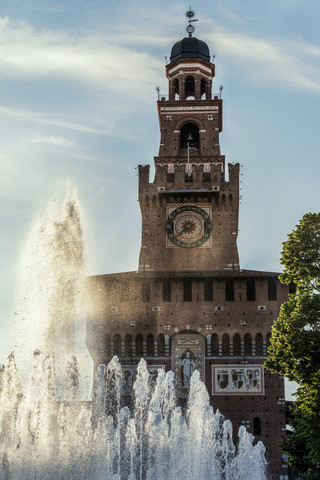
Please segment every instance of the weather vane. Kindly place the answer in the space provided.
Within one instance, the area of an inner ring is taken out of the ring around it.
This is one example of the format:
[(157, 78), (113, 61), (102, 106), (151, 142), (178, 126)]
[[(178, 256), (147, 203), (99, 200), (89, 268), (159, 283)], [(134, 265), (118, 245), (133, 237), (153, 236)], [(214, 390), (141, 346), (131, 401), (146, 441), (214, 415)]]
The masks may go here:
[(191, 23), (197, 21), (198, 21), (198, 19), (194, 19), (195, 13), (191, 8), (190, 6), (189, 9), (186, 13), (186, 16), (188, 19), (189, 24), (186, 28), (186, 30), (189, 35), (190, 38), (195, 29)]

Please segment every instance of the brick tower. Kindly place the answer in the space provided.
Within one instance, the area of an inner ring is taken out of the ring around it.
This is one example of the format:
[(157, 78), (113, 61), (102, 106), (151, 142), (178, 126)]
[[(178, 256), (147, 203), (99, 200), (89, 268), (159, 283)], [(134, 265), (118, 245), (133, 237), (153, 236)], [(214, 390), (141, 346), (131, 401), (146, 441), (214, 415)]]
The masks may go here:
[(226, 173), (224, 156), (220, 154), (219, 135), (222, 130), (222, 101), (219, 95), (212, 94), (212, 83), (216, 67), (210, 60), (209, 48), (204, 42), (192, 36), (193, 28), (191, 20), (187, 28), (189, 36), (173, 45), (170, 62), (166, 67), (169, 90), (168, 96), (160, 95), (157, 103), (161, 135), (159, 154), (155, 159), (155, 179), (149, 182), (149, 166), (139, 166), (139, 199), (142, 217), (142, 239), (138, 271), (91, 277), (92, 293), (95, 309), (88, 327), (88, 345), (96, 365), (108, 363), (114, 355), (118, 356), (125, 372), (124, 396), (130, 398), (137, 365), (141, 358), (145, 359), (151, 372), (161, 368), (174, 370), (178, 397), (182, 403), (187, 399), (191, 374), (196, 367), (207, 387), (212, 405), (233, 422), (235, 436), (239, 426), (243, 425), (266, 445), (271, 479), (287, 480), (287, 468), (278, 446), (286, 431), (284, 388), (283, 378), (264, 369), (264, 364), (273, 321), (277, 318), (281, 303), (287, 300), (288, 288), (278, 282), (278, 273), (240, 269), (237, 245), (239, 197), (239, 164), (229, 165)]
[(172, 47), (171, 62), (165, 67), (169, 85), (169, 99), (161, 96), (158, 102), (158, 112), (161, 136), (159, 154), (155, 159), (155, 180), (149, 184), (149, 166), (139, 166), (139, 199), (142, 216), (142, 242), (139, 263), (139, 270), (196, 270), (239, 269), (239, 261), (237, 247), (239, 192), (239, 164), (228, 166), (228, 182), (226, 178), (225, 158), (220, 152), (219, 135), (222, 130), (222, 101), (217, 94), (212, 99), (212, 83), (215, 73), (215, 66), (211, 63), (208, 46), (202, 41), (192, 36), (191, 31), (189, 36), (178, 42)]

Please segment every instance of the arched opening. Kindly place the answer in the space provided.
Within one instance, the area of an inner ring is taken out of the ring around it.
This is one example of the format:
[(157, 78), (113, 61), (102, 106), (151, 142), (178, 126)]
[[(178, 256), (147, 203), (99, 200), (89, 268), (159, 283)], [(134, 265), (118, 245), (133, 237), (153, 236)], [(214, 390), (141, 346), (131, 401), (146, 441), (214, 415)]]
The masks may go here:
[(125, 356), (127, 357), (131, 357), (132, 355), (132, 336), (130, 335), (126, 335), (125, 340)]
[(263, 338), (261, 333), (257, 333), (255, 339), (255, 354), (258, 356), (262, 356), (263, 354)]
[(228, 334), (224, 334), (222, 338), (222, 355), (225, 356), (229, 356), (230, 354), (230, 341), (229, 336)]
[(163, 334), (159, 334), (158, 339), (158, 356), (165, 356), (165, 338)]
[(185, 99), (188, 100), (194, 100), (195, 98), (195, 82), (194, 78), (190, 76), (191, 77), (187, 77), (185, 81)]
[(241, 339), (239, 334), (237, 333), (236, 333), (233, 338), (233, 355), (236, 356), (240, 356), (241, 354)]
[(180, 83), (178, 79), (177, 79), (173, 82), (174, 92), (174, 98), (175, 100), (179, 100), (180, 98)]
[(148, 334), (147, 337), (147, 356), (154, 356), (154, 338), (152, 334)]
[(256, 435), (261, 435), (261, 421), (259, 417), (255, 417), (253, 420), (253, 434)]
[(211, 337), (211, 350), (212, 356), (218, 356), (219, 354), (219, 344), (218, 335), (214, 333)]
[(114, 337), (114, 355), (120, 356), (121, 354), (121, 338), (120, 334), (116, 334)]
[[(199, 129), (197, 125), (193, 123), (185, 123), (181, 129), (180, 134), (180, 149), (187, 149), (188, 147), (188, 142), (189, 144), (189, 148), (192, 149), (199, 149)], [(192, 141), (191, 139), (192, 136)]]
[(141, 334), (138, 334), (136, 337), (136, 356), (138, 357), (142, 357), (143, 355), (143, 338)]
[(244, 337), (244, 352), (246, 356), (251, 356), (252, 354), (252, 339), (251, 335), (252, 334), (246, 333)]
[(200, 86), (201, 99), (207, 99), (207, 81), (205, 79), (201, 79)]

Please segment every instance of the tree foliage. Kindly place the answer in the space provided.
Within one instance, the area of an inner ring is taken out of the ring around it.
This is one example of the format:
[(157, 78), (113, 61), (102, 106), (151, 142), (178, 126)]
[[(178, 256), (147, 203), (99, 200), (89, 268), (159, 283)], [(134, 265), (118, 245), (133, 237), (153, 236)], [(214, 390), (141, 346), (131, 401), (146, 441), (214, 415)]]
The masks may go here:
[(265, 364), (270, 370), (285, 376), (290, 380), (297, 382), (300, 386), (296, 394), (297, 400), (291, 410), (291, 417), (290, 421), (293, 431), (281, 445), (283, 451), (289, 455), (289, 464), (301, 471), (307, 473), (307, 479), (320, 479), (320, 213), (316, 214), (309, 213), (304, 216), (283, 245), (281, 260), (284, 270), (279, 279), (284, 283), (296, 285), (295, 292), (289, 295), (289, 300), (281, 306), (280, 314), (273, 326), (272, 331), (271, 344), (268, 350), (269, 355)]

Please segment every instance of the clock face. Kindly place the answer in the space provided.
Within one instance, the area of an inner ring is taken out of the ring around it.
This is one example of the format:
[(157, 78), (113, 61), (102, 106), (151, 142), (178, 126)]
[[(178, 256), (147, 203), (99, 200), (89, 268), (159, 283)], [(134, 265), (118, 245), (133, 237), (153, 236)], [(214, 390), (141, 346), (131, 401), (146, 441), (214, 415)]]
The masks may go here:
[(212, 222), (208, 213), (203, 209), (199, 207), (191, 205), (184, 205), (172, 211), (169, 215), (166, 222), (166, 232), (169, 239), (176, 246), (188, 248), (198, 247), (204, 244), (210, 237), (212, 229)]

